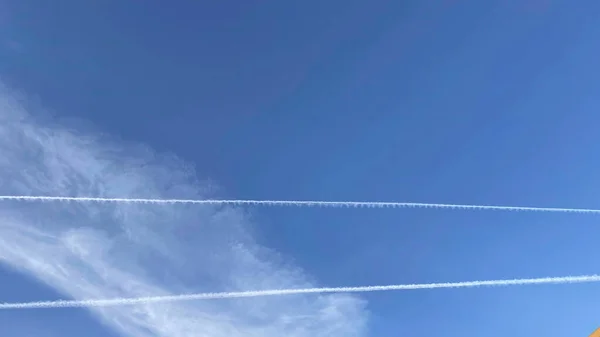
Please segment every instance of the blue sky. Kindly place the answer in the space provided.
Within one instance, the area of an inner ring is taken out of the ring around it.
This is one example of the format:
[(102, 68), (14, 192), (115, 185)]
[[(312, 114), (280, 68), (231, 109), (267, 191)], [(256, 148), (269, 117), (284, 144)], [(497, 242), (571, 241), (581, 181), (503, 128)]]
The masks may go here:
[[(94, 194), (106, 196), (353, 200), (373, 200), (598, 208), (598, 122), (598, 3), (594, 1), (468, 1), (283, 1), (109, 2), (61, 1), (0, 1), (0, 78), (4, 85), (0, 99), (0, 194)], [(393, 210), (113, 206), (4, 203), (0, 209), (0, 281), (0, 301), (24, 301), (278, 287), (283, 286), (342, 286), (592, 274), (598, 272), (596, 216), (431, 210)], [(425, 336), (434, 328), (449, 336), (503, 336), (507, 335), (586, 336), (600, 324), (594, 312), (599, 285), (582, 285), (443, 290), (344, 295), (139, 306), (96, 310), (72, 309), (0, 312), (0, 332), (12, 336), (196, 336)]]

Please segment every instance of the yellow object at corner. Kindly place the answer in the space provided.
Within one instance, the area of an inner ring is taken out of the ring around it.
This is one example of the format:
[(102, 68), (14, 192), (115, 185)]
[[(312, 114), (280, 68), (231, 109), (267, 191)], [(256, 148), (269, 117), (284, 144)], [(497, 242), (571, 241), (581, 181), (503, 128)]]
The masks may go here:
[(599, 328), (593, 332), (592, 333), (592, 334), (588, 336), (591, 337), (600, 337), (600, 328)]

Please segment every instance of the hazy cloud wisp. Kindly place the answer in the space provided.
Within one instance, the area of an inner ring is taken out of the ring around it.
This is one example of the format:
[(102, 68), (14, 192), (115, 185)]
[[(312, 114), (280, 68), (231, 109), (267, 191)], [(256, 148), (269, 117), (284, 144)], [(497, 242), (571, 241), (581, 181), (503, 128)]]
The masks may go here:
[[(192, 205), (172, 205), (159, 207), (141, 204), (27, 203), (9, 201), (0, 203), (0, 261), (40, 280), (64, 294), (75, 299), (173, 295), (177, 293), (254, 290), (280, 288), (305, 288), (314, 286), (303, 272), (284, 263), (276, 253), (258, 245), (249, 233), (247, 218), (243, 212), (230, 206)], [(196, 180), (190, 167), (173, 156), (155, 154), (151, 149), (40, 122), (4, 87), (0, 89), (0, 194), (162, 198), (206, 198), (212, 195), (208, 185)], [(148, 304), (120, 307), (100, 307), (91, 309), (100, 320), (125, 336), (146, 337), (185, 337), (189, 336), (226, 337), (309, 337), (364, 336), (367, 316), (363, 300), (347, 294), (330, 294), (210, 301)]]

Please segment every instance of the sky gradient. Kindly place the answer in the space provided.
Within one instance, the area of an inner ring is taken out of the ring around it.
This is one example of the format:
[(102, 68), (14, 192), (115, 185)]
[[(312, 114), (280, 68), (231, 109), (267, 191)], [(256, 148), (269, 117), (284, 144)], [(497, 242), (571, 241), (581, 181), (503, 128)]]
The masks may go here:
[[(130, 2), (112, 1), (101, 4), (70, 0), (57, 3), (29, 0), (3, 0), (0, 9), (0, 194), (96, 195), (140, 197), (365, 200), (598, 208), (598, 122), (600, 3), (589, 0), (573, 1), (311, 1)], [(283, 286), (346, 286), (598, 274), (597, 216), (415, 209), (409, 210), (114, 206), (8, 203), (0, 207), (0, 301), (24, 301), (197, 291), (240, 290)], [(238, 300), (95, 310), (73, 309), (0, 312), (0, 332), (12, 336), (200, 336), (426, 336), (434, 329), (450, 336), (503, 336), (508, 335), (585, 336), (599, 326), (593, 299), (600, 289), (599, 284), (481, 289), (429, 290), (358, 295), (306, 296), (254, 301)]]

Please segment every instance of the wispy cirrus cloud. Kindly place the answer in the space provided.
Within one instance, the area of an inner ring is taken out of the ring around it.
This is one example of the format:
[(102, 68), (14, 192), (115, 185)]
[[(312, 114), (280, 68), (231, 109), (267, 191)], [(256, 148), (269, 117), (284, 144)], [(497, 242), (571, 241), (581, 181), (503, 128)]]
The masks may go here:
[[(0, 204), (0, 261), (44, 282), (64, 294), (75, 299), (145, 296), (192, 292), (248, 290), (315, 286), (302, 270), (288, 264), (274, 252), (257, 244), (251, 235), (247, 216), (240, 209), (218, 206), (108, 204), (7, 202)], [(48, 119), (43, 123), (27, 112), (22, 103), (5, 86), (0, 89), (0, 194), (173, 198), (202, 198), (211, 196), (210, 185), (197, 180), (190, 166), (173, 156), (156, 154), (150, 148), (48, 124)], [(148, 337), (226, 336), (295, 337), (342, 337), (364, 336), (367, 316), (363, 301), (356, 297), (342, 294), (281, 297), (150, 304), (89, 309), (104, 323), (125, 336)]]

